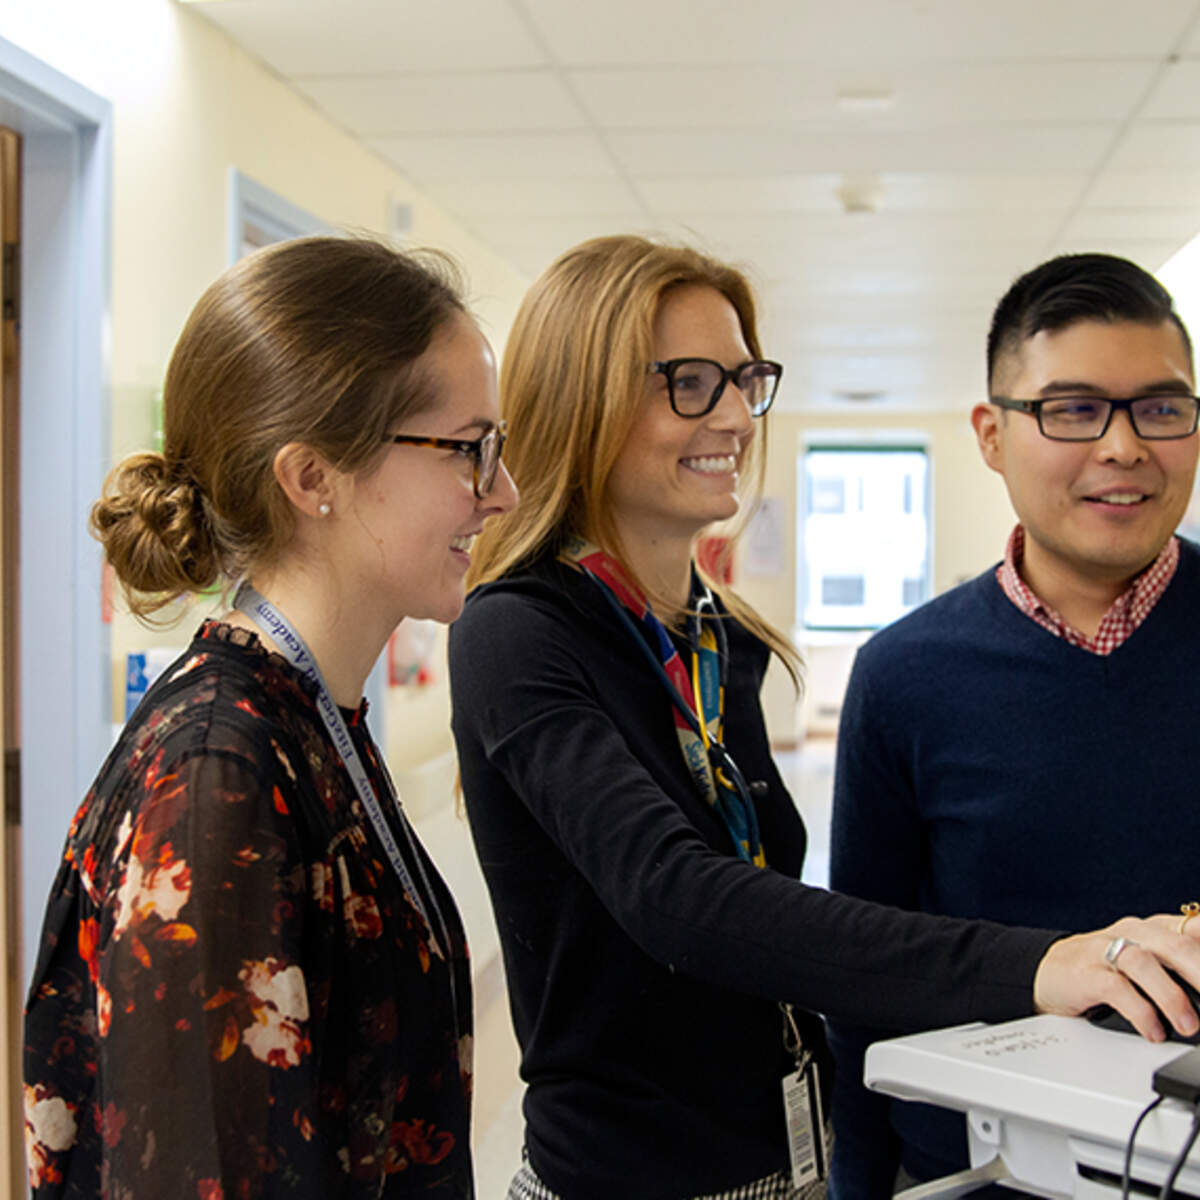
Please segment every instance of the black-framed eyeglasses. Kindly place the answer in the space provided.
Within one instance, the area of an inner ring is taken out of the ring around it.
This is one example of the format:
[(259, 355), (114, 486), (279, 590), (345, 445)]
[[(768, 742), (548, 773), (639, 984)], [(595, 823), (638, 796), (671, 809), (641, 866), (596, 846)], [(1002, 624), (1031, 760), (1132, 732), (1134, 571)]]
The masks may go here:
[(781, 363), (767, 360), (750, 360), (728, 370), (716, 361), (700, 358), (679, 358), (671, 360), (652, 362), (648, 368), (648, 374), (661, 374), (666, 377), (670, 404), (675, 414), (687, 418), (699, 418), (715, 408), (728, 382), (733, 382), (746, 399), (753, 417), (759, 417), (766, 413), (774, 399), (783, 370)]
[(472, 459), (474, 470), (473, 477), (474, 491), (477, 498), (482, 499), (490, 494), (497, 474), (506, 437), (506, 422), (502, 420), (477, 439), (470, 440), (397, 434), (384, 436), (383, 442), (454, 450)]
[(1166, 440), (1186, 438), (1196, 431), (1200, 400), (1196, 395), (1168, 393), (1119, 399), (1090, 396), (1059, 396), (1036, 400), (1023, 400), (991, 395), (990, 402), (1001, 408), (1035, 415), (1042, 435), (1052, 440), (1069, 441), (1088, 441), (1101, 439), (1108, 430), (1114, 411), (1126, 410), (1136, 436), (1145, 440)]

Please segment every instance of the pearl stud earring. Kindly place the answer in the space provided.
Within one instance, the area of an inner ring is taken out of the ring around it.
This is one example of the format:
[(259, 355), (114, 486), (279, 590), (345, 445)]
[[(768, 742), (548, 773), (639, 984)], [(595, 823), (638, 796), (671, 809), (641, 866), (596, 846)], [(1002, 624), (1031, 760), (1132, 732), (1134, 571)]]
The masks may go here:
[(326, 502), (320, 502), (318, 509), (319, 514), (323, 517), (328, 516), (331, 510), (330, 505)]

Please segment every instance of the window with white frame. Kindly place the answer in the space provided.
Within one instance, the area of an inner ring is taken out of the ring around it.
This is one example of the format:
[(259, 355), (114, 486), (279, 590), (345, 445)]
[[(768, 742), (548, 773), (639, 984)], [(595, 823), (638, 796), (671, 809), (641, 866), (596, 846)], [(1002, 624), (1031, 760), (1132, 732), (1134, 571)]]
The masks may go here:
[(929, 457), (925, 446), (912, 443), (900, 445), (808, 445), (800, 457), (798, 506), (800, 539), (799, 622), (809, 629), (876, 629), (905, 614), (930, 597), (930, 568)]

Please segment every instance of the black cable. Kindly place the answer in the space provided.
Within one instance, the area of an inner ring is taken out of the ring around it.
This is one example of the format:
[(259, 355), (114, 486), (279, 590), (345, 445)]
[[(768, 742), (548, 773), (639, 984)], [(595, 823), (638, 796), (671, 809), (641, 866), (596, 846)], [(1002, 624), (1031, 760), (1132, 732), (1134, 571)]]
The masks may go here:
[(1121, 1200), (1129, 1200), (1131, 1180), (1131, 1167), (1135, 1140), (1138, 1132), (1144, 1120), (1163, 1100), (1164, 1096), (1158, 1094), (1142, 1111), (1136, 1120), (1128, 1140), (1125, 1154), (1122, 1184)]
[(1200, 1101), (1193, 1107), (1193, 1120), (1191, 1129), (1188, 1136), (1167, 1177), (1159, 1194), (1159, 1200), (1169, 1200), (1175, 1183), (1182, 1169), (1190, 1151), (1200, 1133)]

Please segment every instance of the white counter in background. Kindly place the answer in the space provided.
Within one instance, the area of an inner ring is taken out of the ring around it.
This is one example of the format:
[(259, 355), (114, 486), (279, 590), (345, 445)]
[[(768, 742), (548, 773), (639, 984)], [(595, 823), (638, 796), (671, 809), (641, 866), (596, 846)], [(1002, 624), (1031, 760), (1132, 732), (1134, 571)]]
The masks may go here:
[(827, 631), (802, 629), (795, 632), (805, 665), (805, 687), (799, 714), (799, 741), (809, 736), (832, 736), (836, 734), (846, 688), (857, 651), (874, 631)]

